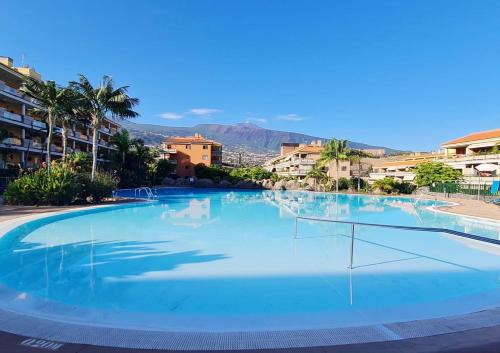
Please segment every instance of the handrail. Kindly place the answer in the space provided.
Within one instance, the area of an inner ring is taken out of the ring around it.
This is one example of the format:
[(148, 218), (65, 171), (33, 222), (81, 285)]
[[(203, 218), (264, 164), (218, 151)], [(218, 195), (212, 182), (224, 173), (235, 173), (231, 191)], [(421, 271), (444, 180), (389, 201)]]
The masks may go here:
[(497, 245), (500, 245), (500, 240), (485, 237), (467, 233), (453, 230), (445, 228), (421, 227), (412, 226), (392, 225), (386, 224), (368, 223), (348, 221), (334, 220), (310, 217), (296, 216), (295, 221), (295, 239), (297, 236), (298, 227), (297, 229), (297, 223), (299, 219), (315, 221), (327, 222), (345, 224), (357, 225), (362, 226), (377, 227), (397, 229), (415, 231), (436, 232), (449, 234), (461, 237), (489, 243)]
[(408, 226), (394, 225), (370, 223), (357, 222), (334, 220), (300, 216), (295, 216), (295, 232), (294, 239), (298, 238), (298, 220), (300, 219), (314, 221), (335, 223), (351, 225), (351, 232), (350, 257), (348, 269), (353, 270), (354, 243), (355, 237), (355, 225), (362, 226), (377, 227), (406, 230), (417, 231), (436, 232), (449, 234), (461, 237), (475, 240), (497, 245), (500, 245), (500, 240), (493, 239), (462, 232), (444, 228), (436, 228), (424, 227)]
[(155, 196), (153, 192), (150, 187), (139, 187), (134, 189), (134, 196), (136, 199), (138, 195), (140, 198), (140, 193), (143, 189), (146, 193), (147, 198), (154, 198)]

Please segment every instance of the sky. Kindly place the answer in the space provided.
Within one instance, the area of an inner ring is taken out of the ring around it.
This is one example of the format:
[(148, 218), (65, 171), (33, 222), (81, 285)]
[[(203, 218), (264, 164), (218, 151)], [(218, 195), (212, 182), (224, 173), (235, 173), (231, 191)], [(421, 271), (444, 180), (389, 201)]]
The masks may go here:
[(190, 126), (202, 123), (233, 124), (248, 121), (266, 128), (304, 133), (327, 138), (332, 137), (407, 150), (436, 150), (442, 142), (473, 132), (500, 127), (500, 1), (421, 0), (393, 1), (194, 0), (96, 1), (24, 0), (22, 6), (14, 1), (2, 1), (2, 29), (0, 33), (0, 55), (9, 56), (19, 65), (23, 62), (36, 68), (45, 79), (56, 80), (61, 86), (85, 73), (96, 85), (103, 74), (111, 75), (118, 85), (129, 85), (129, 94), (140, 99), (138, 122), (174, 126)]

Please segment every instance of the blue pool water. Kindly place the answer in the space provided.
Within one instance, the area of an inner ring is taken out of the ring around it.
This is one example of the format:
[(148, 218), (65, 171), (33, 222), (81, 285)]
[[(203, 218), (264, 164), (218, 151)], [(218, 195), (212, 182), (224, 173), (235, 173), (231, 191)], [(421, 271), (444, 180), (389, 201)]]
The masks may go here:
[(181, 189), (162, 189), (158, 201), (73, 212), (30, 222), (11, 231), (0, 238), (0, 308), (74, 322), (88, 322), (99, 325), (173, 330), (222, 331), (317, 328), (352, 326), (393, 321), (404, 321), (464, 313), (496, 306), (500, 303), (500, 248), (440, 233), (408, 231), (357, 226), (354, 250), (354, 268), (349, 271), (350, 229), (348, 225), (307, 221), (299, 221), (298, 237), (294, 238), (296, 215), (361, 222), (448, 228), (496, 239), (500, 233), (500, 225), (436, 212), (428, 208), (436, 202), (393, 197), (353, 196), (302, 192)]

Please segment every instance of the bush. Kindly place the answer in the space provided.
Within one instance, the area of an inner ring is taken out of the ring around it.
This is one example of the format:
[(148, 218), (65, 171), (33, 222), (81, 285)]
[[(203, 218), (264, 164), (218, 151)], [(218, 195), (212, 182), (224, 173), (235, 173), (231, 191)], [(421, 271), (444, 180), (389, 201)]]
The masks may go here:
[(411, 194), (415, 191), (416, 187), (417, 186), (407, 182), (400, 182), (402, 183), (397, 183), (396, 182), (395, 187), (399, 193), (404, 194)]
[(231, 178), (238, 180), (250, 179), (253, 180), (262, 180), (271, 178), (274, 174), (270, 172), (261, 167), (248, 167), (246, 168), (238, 168), (231, 170), (229, 174)]
[(387, 193), (391, 193), (395, 192), (403, 194), (411, 194), (416, 188), (416, 186), (410, 183), (406, 182), (396, 182), (391, 178), (387, 177), (383, 179), (378, 180), (373, 183), (373, 188), (381, 191)]
[(350, 184), (349, 179), (345, 178), (346, 177), (342, 177), (338, 179), (338, 189), (341, 190), (345, 190), (349, 189)]
[(391, 193), (393, 192), (395, 187), (395, 183), (393, 179), (388, 177), (378, 180), (376, 180), (373, 184), (373, 189), (379, 190), (386, 193)]
[(448, 182), (459, 181), (462, 177), (461, 172), (443, 163), (439, 162), (425, 162), (417, 165), (416, 170), (416, 174), (415, 181), (419, 187), (422, 186), (428, 186), (436, 182)]
[(58, 165), (53, 165), (50, 175), (46, 169), (41, 169), (37, 171), (25, 174), (20, 178), (12, 182), (8, 185), (4, 194), (4, 202), (7, 204), (20, 205), (66, 205), (72, 203), (82, 189), (77, 180), (74, 172), (69, 169)]
[(115, 179), (110, 175), (106, 173), (98, 173), (94, 182), (91, 181), (89, 174), (85, 173), (78, 174), (70, 168), (61, 164), (54, 164), (49, 175), (47, 169), (42, 169), (32, 172), (27, 173), (18, 179), (8, 184), (3, 196), (5, 204), (18, 205), (67, 205), (76, 203), (87, 202), (89, 195), (92, 199), (92, 202), (99, 202), (105, 197), (110, 196), (117, 184)]
[(355, 190), (358, 190), (358, 178), (359, 180), (359, 187), (360, 191), (362, 190), (366, 190), (367, 186), (367, 182), (362, 178), (354, 177), (352, 177), (349, 182), (351, 188)]
[(204, 179), (219, 180), (223, 178), (228, 176), (229, 174), (227, 170), (221, 167), (212, 165), (213, 166), (207, 166), (202, 163), (198, 163), (200, 164), (195, 165), (194, 170), (195, 168), (195, 174), (197, 178)]

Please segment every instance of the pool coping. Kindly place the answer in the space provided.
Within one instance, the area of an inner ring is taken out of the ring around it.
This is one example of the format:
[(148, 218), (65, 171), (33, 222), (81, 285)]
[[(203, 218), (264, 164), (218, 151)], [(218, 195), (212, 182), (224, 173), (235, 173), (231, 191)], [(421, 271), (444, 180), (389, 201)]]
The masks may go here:
[[(192, 332), (149, 330), (142, 330), (126, 328), (117, 328), (59, 321), (27, 314), (0, 309), (0, 331), (47, 340), (75, 344), (138, 349), (195, 350), (248, 350), (285, 349), (363, 344), (370, 343), (399, 341), (500, 326), (500, 306), (465, 314), (420, 320), (359, 326), (319, 329), (259, 331), (223, 332)], [(34, 214), (0, 222), (0, 238), (9, 231), (29, 221), (57, 215), (99, 208), (117, 207), (116, 203), (86, 207), (82, 207)], [(480, 217), (452, 214), (458, 216), (480, 218)], [(432, 209), (434, 211), (446, 213), (450, 212)], [(488, 221), (496, 221), (489, 219), (482, 219)]]

